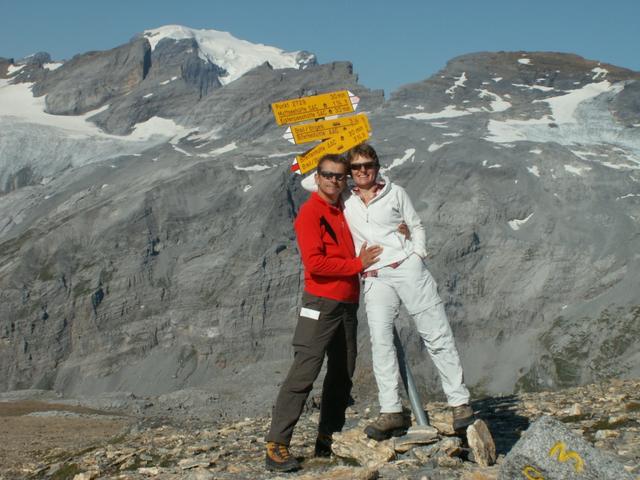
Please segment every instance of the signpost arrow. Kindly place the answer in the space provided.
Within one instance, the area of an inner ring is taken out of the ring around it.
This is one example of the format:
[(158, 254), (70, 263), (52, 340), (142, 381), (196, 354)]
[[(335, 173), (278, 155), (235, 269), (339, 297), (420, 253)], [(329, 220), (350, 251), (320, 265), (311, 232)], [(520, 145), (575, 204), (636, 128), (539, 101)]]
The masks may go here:
[(276, 102), (271, 104), (272, 110), (278, 125), (282, 125), (289, 124), (353, 112), (359, 102), (359, 98), (346, 90)]
[(287, 130), (284, 137), (293, 143), (298, 144), (327, 139), (340, 134), (348, 129), (352, 127), (364, 126), (368, 132), (372, 132), (366, 114), (360, 114), (351, 116), (291, 126)]
[(367, 124), (362, 123), (358, 125), (346, 127), (336, 135), (326, 140), (304, 154), (297, 157), (297, 165), (293, 165), (290, 170), (294, 171), (298, 170), (303, 174), (315, 168), (322, 157), (327, 154), (340, 154), (361, 143), (368, 139), (370, 132)]

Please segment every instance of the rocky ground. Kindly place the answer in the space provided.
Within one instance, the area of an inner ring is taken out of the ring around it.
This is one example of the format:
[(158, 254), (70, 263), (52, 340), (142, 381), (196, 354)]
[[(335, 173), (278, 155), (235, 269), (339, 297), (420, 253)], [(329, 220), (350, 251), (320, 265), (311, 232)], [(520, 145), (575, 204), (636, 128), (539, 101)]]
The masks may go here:
[(241, 421), (212, 424), (185, 417), (178, 418), (140, 417), (40, 401), (0, 401), (0, 479), (41, 478), (85, 480), (90, 479), (264, 479), (268, 478), (341, 479), (443, 479), (483, 480), (496, 479), (503, 459), (531, 422), (543, 415), (555, 417), (598, 448), (609, 453), (640, 479), (640, 380), (612, 380), (602, 384), (583, 386), (562, 391), (520, 394), (482, 399), (472, 405), (488, 425), (493, 435), (498, 456), (496, 465), (485, 467), (466, 445), (447, 433), (448, 411), (442, 403), (426, 404), (431, 423), (439, 431), (428, 445), (417, 445), (402, 453), (390, 442), (363, 442), (360, 435), (363, 425), (376, 415), (375, 411), (357, 401), (349, 410), (344, 434), (334, 450), (355, 452), (358, 441), (365, 447), (351, 458), (314, 459), (313, 449), (318, 412), (314, 401), (302, 418), (294, 435), (292, 450), (302, 461), (303, 469), (298, 473), (277, 475), (264, 471), (264, 435), (270, 418), (247, 418)]

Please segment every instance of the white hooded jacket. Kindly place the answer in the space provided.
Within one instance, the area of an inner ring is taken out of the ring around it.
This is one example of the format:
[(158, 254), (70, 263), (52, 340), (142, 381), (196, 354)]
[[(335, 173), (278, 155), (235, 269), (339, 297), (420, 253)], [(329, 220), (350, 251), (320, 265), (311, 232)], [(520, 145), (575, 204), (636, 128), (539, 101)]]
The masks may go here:
[[(369, 246), (376, 245), (383, 247), (383, 251), (378, 262), (366, 269), (366, 271), (378, 269), (403, 260), (413, 253), (423, 258), (427, 256), (425, 230), (417, 214), (407, 193), (403, 188), (384, 179), (385, 185), (370, 202), (366, 205), (355, 191), (348, 191), (343, 197), (345, 207), (344, 212), (355, 244), (356, 252), (360, 251), (362, 244), (366, 241)], [(398, 227), (402, 222), (406, 223), (409, 229), (411, 239), (406, 239), (404, 235), (398, 231)]]
[[(365, 271), (375, 270), (403, 260), (414, 253), (424, 259), (427, 255), (425, 230), (404, 188), (392, 183), (385, 177), (380, 175), (381, 180), (385, 182), (384, 186), (370, 202), (366, 205), (355, 191), (348, 189), (341, 195), (345, 206), (344, 214), (354, 241), (356, 255), (360, 252), (362, 245), (366, 240), (368, 246), (378, 245), (383, 247), (383, 251), (378, 262), (369, 267)], [(311, 174), (302, 180), (302, 187), (308, 191), (317, 191), (317, 187)], [(409, 229), (411, 240), (406, 239), (404, 235), (397, 230), (402, 222), (406, 223)]]

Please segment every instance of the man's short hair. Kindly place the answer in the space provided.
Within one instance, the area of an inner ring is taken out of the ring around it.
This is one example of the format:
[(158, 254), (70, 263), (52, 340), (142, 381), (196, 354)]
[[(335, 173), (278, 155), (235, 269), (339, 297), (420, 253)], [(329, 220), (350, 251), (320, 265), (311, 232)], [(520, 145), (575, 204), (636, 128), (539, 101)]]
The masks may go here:
[(377, 166), (379, 166), (379, 161), (378, 156), (375, 150), (372, 146), (367, 143), (361, 143), (348, 151), (347, 156), (348, 161), (351, 162), (354, 158), (358, 156), (362, 156), (370, 159), (374, 161)]
[(345, 172), (348, 172), (349, 168), (349, 162), (342, 155), (336, 154), (327, 154), (320, 158), (317, 168), (318, 171), (320, 171), (323, 164), (327, 162), (331, 162), (341, 164), (345, 167)]

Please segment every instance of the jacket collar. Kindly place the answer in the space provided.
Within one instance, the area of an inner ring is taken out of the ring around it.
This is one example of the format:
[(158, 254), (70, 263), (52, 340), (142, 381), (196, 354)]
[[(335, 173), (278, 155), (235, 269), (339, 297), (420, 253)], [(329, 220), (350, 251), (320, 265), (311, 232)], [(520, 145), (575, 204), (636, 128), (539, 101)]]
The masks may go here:
[[(391, 187), (391, 183), (389, 179), (385, 176), (379, 173), (376, 182), (381, 186), (376, 190), (376, 194), (374, 197), (369, 203), (374, 202), (378, 199), (386, 195), (389, 191)], [(350, 189), (351, 195), (359, 196), (358, 188), (354, 186)]]
[(340, 196), (336, 204), (330, 204), (325, 200), (316, 192), (312, 192), (310, 199), (316, 203), (320, 204), (325, 208), (333, 209), (334, 210), (339, 211), (343, 210), (342, 205), (342, 197)]

